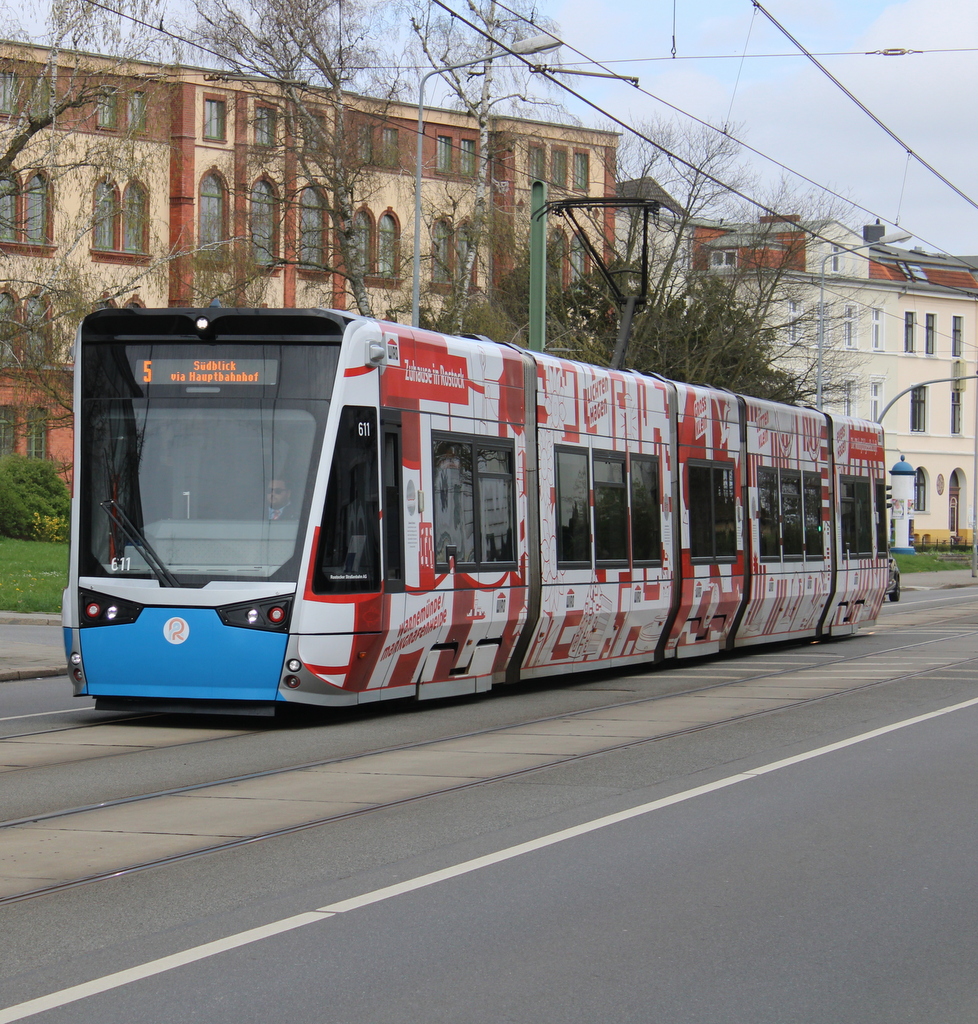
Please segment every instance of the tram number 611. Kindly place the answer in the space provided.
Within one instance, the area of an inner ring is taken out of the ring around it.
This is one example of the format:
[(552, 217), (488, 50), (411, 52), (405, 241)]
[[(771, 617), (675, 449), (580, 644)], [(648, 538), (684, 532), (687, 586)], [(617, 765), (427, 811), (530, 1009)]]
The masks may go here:
[(124, 557), (113, 557), (110, 564), (111, 571), (116, 572), (128, 572), (131, 568), (131, 557), (126, 556)]
[(371, 423), (368, 421), (362, 421), (358, 423), (358, 433), (361, 438), (366, 438), (371, 436)]

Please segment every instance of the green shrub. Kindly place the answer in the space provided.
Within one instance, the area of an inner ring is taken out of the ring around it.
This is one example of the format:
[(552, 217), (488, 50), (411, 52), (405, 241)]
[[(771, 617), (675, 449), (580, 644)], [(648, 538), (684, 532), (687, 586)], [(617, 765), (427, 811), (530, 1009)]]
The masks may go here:
[(69, 521), (66, 517), (58, 516), (41, 516), (38, 512), (33, 512), (33, 535), (36, 540), (52, 543), (66, 543), (69, 539)]
[(50, 532), (57, 529), (48, 520), (68, 521), (70, 498), (67, 488), (59, 474), (55, 462), (39, 459), (30, 459), (17, 455), (11, 455), (0, 459), (0, 535), (19, 539), (54, 539)]

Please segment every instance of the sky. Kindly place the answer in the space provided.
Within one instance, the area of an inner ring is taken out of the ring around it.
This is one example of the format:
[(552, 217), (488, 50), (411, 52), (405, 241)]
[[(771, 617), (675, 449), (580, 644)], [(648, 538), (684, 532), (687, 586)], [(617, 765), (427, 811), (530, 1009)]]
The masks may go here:
[[(665, 115), (683, 124), (688, 119), (667, 109), (656, 96), (709, 123), (737, 125), (737, 135), (764, 155), (841, 194), (855, 204), (840, 218), (853, 229), (876, 220), (912, 232), (916, 238), (905, 245), (954, 254), (978, 254), (978, 156), (975, 139), (978, 86), (978, 6), (955, 0), (818, 0), (764, 0), (762, 7), (827, 68), (900, 142), (893, 140), (748, 0), (542, 0), (539, 13), (554, 20), (566, 45), (558, 54), (561, 61), (579, 60), (571, 47), (625, 75), (639, 76), (642, 93), (622, 83), (580, 78), (568, 80), (587, 98), (632, 126)], [(773, 162), (745, 153), (752, 170), (771, 183), (783, 173)], [(601, 115), (575, 102), (569, 109), (587, 125), (606, 125)], [(917, 160), (908, 158), (908, 149), (924, 160), (968, 198), (963, 198)], [(893, 48), (920, 52), (892, 57), (873, 52)], [(808, 184), (796, 178), (798, 192), (811, 190)]]

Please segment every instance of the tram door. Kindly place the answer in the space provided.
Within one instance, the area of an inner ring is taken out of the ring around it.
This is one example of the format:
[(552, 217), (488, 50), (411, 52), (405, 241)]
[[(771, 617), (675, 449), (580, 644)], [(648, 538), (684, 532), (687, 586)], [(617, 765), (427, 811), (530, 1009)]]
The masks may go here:
[(382, 427), (382, 476), (383, 498), (382, 528), (384, 552), (384, 571), (386, 593), (404, 593), (404, 582), (403, 508), (401, 427), (399, 420), (389, 419), (385, 415)]

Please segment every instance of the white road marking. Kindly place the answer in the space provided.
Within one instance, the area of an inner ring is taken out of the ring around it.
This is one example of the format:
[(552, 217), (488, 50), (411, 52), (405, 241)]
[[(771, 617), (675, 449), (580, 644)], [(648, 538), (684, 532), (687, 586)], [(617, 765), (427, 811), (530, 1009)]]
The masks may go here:
[(83, 707), (75, 708), (38, 713), (34, 713), (0, 718), (0, 722), (13, 721), (23, 719), (70, 713), (87, 710)]
[(503, 862), (603, 828), (705, 795), (923, 722), (978, 705), (978, 697), (876, 729), (669, 796), (608, 815), (526, 842), (320, 908), (241, 932), (118, 972), (5, 1008), (0, 1010), (0, 1024), (11, 1024), (50, 1010), (244, 946), (386, 900)]

